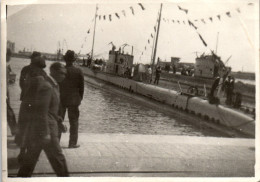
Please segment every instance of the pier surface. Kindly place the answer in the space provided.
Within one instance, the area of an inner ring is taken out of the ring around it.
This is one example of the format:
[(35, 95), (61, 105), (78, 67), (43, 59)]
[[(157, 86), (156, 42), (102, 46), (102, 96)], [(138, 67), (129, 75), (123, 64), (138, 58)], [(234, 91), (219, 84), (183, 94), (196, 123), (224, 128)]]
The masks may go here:
[[(175, 136), (159, 135), (138, 135), (116, 134), (93, 134), (79, 133), (79, 143), (82, 147), (75, 149), (68, 149), (68, 144), (69, 134), (63, 134), (61, 141), (61, 145), (66, 158), (71, 176), (134, 176), (183, 177), (254, 177), (255, 156), (254, 139), (249, 139), (206, 137)], [(18, 148), (13, 141), (13, 137), (8, 136), (7, 146), (8, 158), (8, 176), (16, 176), (19, 166), (16, 159), (19, 152)], [(34, 171), (34, 176), (55, 176), (55, 175), (43, 151)]]

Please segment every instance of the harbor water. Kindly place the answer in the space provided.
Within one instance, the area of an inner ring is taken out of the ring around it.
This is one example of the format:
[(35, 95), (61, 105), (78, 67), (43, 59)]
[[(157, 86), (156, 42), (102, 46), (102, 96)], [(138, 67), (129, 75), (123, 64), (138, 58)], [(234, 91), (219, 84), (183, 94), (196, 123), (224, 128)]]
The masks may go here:
[[(122, 95), (117, 95), (111, 92), (96, 88), (86, 82), (85, 85), (84, 97), (81, 106), (80, 104), (79, 133), (98, 133), (135, 134), (164, 135), (176, 135), (199, 136), (216, 136), (220, 135), (209, 129), (205, 130), (184, 121), (184, 119), (169, 115), (152, 108), (147, 107), (146, 103), (141, 103)], [(20, 72), (23, 67), (29, 64), (30, 60), (29, 59), (15, 58), (11, 58), (11, 64), (12, 70), (16, 75), (16, 82), (10, 86), (11, 104), (16, 114), (19, 113), (20, 102), (19, 98), (20, 94), (19, 82)], [(47, 67), (45, 69), (48, 74), (49, 71), (49, 67), (52, 62), (47, 60)], [(65, 124), (69, 126), (67, 115), (65, 119)]]

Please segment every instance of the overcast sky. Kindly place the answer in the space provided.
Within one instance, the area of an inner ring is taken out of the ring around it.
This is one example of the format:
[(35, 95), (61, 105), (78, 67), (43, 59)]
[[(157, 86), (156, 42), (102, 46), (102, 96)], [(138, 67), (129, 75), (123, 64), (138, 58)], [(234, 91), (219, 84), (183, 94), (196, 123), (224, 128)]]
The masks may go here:
[[(255, 71), (255, 46), (259, 43), (256, 39), (256, 31), (259, 27), (259, 15), (255, 15), (259, 6), (258, 1), (251, 0), (249, 1), (232, 1), (229, 3), (212, 3), (205, 3), (205, 1), (194, 3), (183, 2), (175, 3), (164, 2), (163, 6), (161, 24), (158, 43), (157, 54), (161, 59), (169, 61), (171, 57), (180, 57), (182, 62), (195, 62), (196, 52), (200, 53), (210, 53), (210, 50), (216, 50), (217, 35), (219, 33), (217, 52), (224, 62), (231, 56), (228, 65), (235, 71)], [(92, 43), (94, 22), (95, 4), (69, 4), (39, 5), (16, 5), (8, 6), (7, 31), (7, 39), (16, 43), (16, 52), (25, 48), (43, 52), (55, 53), (59, 46), (65, 50), (71, 49), (78, 53), (85, 54), (90, 52)], [(134, 46), (134, 62), (145, 63), (150, 63), (151, 59), (151, 53), (153, 40), (150, 33), (154, 34), (154, 28), (160, 7), (160, 3), (148, 3), (142, 3), (145, 9), (144, 11), (137, 3), (128, 4), (124, 3), (116, 3), (112, 4), (108, 3), (98, 5), (98, 15), (102, 15), (102, 19), (97, 18), (96, 35), (94, 51), (94, 55), (108, 59), (108, 52), (111, 47), (108, 43), (112, 41), (117, 47), (125, 43)], [(192, 21), (198, 29), (196, 30), (187, 23), (188, 19)], [(207, 44), (205, 48), (197, 33), (201, 35)], [(179, 10), (178, 5), (182, 8), (189, 10), (187, 14), (183, 11)], [(126, 46), (125, 51), (131, 53), (131, 48)], [(112, 21), (109, 21), (108, 14), (112, 14)], [(231, 17), (227, 16), (226, 12), (230, 12)], [(134, 11), (134, 16), (130, 8), (131, 6)], [(116, 17), (115, 13), (119, 14), (119, 18)], [(205, 24), (200, 20), (205, 19)], [(103, 15), (107, 15), (105, 21)], [(220, 20), (216, 17), (220, 14)], [(125, 10), (125, 17), (122, 11)], [(90, 28), (90, 34), (87, 33)], [(213, 18), (211, 23), (210, 17)], [(179, 20), (180, 24), (175, 21)]]

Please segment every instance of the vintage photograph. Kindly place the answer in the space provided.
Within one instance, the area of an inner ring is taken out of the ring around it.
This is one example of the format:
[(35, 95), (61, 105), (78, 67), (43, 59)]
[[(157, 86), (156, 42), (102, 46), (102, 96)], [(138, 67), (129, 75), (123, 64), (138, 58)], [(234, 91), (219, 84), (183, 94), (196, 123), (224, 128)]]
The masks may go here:
[(132, 177), (202, 177), (257, 178), (256, 141), (257, 135), (256, 124), (259, 117), (257, 97), (259, 66), (259, 0), (216, 1), (204, 1), (122, 1), (39, 1), (33, 2), (2, 1), (1, 23), (5, 33), (2, 37), (2, 59), (1, 63), (2, 83), (2, 105), (7, 107), (2, 115), (3, 137), (2, 153), (6, 154), (2, 159), (3, 166), (2, 173), (9, 180), (27, 177)]

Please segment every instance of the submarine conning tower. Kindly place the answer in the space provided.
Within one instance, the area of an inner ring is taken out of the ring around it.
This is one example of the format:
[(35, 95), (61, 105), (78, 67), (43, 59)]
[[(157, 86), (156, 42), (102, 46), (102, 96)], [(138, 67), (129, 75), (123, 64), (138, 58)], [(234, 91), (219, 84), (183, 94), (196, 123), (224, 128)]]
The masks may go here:
[(134, 57), (133, 55), (125, 54), (123, 51), (122, 53), (120, 47), (118, 51), (115, 51), (115, 47), (113, 46), (111, 50), (109, 52), (109, 58), (107, 62), (106, 72), (108, 73), (115, 74), (121, 76), (123, 76), (127, 69), (131, 69), (133, 65), (133, 61)]
[(227, 68), (228, 69), (223, 62), (220, 57), (213, 53), (210, 55), (206, 55), (202, 54), (202, 55), (196, 58), (194, 76), (197, 77), (211, 78), (215, 78), (220, 75), (224, 75), (222, 74), (226, 72)]

